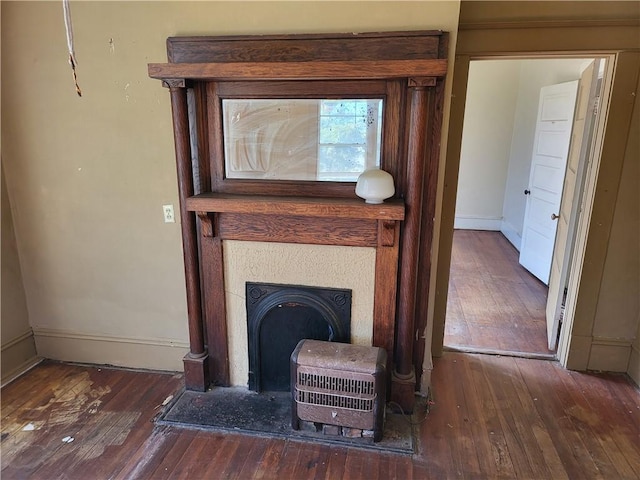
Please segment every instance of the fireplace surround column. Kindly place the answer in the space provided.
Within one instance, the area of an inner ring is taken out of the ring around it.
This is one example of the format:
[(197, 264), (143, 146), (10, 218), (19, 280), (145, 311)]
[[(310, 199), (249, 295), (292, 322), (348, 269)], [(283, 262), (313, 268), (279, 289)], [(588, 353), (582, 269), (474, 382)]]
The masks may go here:
[(403, 411), (408, 413), (414, 411), (416, 378), (413, 362), (413, 354), (417, 293), (418, 266), (420, 251), (421, 216), (425, 170), (425, 153), (427, 133), (427, 118), (429, 99), (428, 87), (435, 85), (435, 78), (410, 78), (408, 82), (410, 97), (410, 127), (407, 154), (407, 172), (405, 197), (406, 213), (404, 227), (401, 238), (402, 245), (401, 272), (398, 295), (398, 310), (397, 339), (395, 353), (395, 367), (392, 374), (391, 400), (402, 407)]
[(162, 82), (170, 90), (177, 171), (185, 274), (190, 351), (183, 359), (185, 371), (185, 384), (187, 389), (200, 391), (204, 391), (209, 384), (207, 364), (207, 352), (205, 348), (202, 309), (198, 255), (196, 220), (194, 212), (188, 211), (185, 200), (194, 195), (194, 186), (191, 153), (186, 83), (184, 79), (173, 79)]

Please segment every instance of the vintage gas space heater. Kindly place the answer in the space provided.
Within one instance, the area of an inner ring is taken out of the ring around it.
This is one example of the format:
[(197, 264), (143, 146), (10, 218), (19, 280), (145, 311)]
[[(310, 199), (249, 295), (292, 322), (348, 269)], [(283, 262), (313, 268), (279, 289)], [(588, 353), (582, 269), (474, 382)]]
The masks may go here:
[(304, 339), (299, 342), (291, 356), (292, 429), (296, 430), (300, 429), (300, 420), (372, 432), (375, 443), (382, 439), (386, 398), (386, 351), (381, 348)]

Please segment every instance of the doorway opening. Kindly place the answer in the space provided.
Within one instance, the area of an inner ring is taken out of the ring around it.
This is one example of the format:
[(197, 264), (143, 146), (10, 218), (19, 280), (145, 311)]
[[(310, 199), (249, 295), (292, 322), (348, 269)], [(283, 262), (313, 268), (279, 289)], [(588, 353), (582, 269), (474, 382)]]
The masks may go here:
[(602, 96), (606, 58), (555, 58), (484, 59), (470, 61), (464, 118), (444, 340), (444, 349), (555, 359), (577, 222), (591, 154), (594, 150), (594, 131), (598, 115), (598, 101)]

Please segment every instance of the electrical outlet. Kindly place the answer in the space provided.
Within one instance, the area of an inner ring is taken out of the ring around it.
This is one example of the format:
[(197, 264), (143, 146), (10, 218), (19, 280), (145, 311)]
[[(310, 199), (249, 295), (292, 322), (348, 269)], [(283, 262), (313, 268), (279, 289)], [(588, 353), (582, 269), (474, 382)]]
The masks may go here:
[(175, 218), (173, 204), (168, 204), (170, 205), (163, 205), (164, 222), (167, 223), (175, 223)]

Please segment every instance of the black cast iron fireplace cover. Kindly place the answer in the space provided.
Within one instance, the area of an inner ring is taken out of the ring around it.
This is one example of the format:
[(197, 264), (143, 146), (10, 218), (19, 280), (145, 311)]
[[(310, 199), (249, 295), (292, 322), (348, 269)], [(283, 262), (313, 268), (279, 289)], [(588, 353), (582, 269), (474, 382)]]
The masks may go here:
[(303, 339), (309, 339), (350, 343), (351, 290), (331, 288), (246, 282), (246, 297), (249, 361), (249, 389), (255, 391), (288, 391), (290, 387), (289, 360), (291, 354), (299, 341)]

